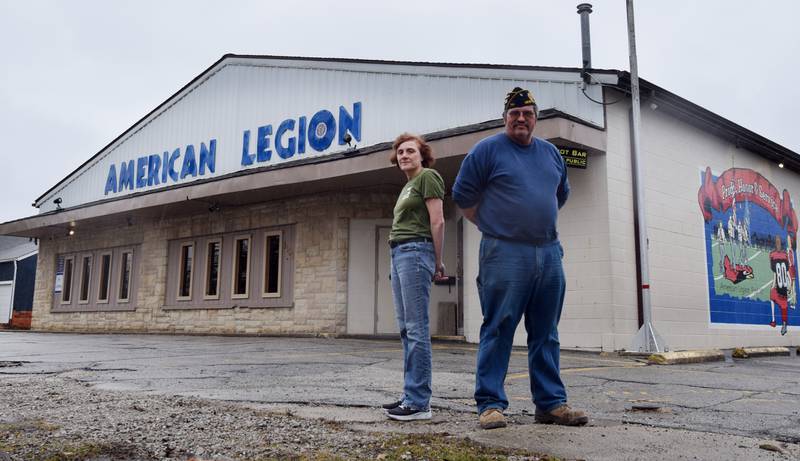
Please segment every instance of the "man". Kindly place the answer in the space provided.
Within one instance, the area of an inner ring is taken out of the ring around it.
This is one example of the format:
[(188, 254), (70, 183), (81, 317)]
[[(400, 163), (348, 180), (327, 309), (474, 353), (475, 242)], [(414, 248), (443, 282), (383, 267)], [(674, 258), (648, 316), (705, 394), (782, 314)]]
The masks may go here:
[(560, 346), (557, 329), (566, 289), (562, 264), (563, 250), (557, 238), (556, 226), (557, 214), (569, 195), (566, 166), (555, 146), (533, 136), (537, 115), (537, 106), (530, 92), (517, 87), (507, 95), (503, 114), (505, 132), (480, 140), (465, 158), (453, 188), (453, 197), (465, 217), (477, 225), (483, 235), (480, 247), (478, 288), (483, 314), (477, 363), (475, 398), (484, 430), (506, 426), (504, 411), (509, 404), (503, 388), (515, 330), (524, 314), (528, 338), (528, 361), (531, 391), (536, 408), (535, 418), (538, 422), (580, 426), (589, 422), (586, 414), (568, 407), (566, 392), (559, 373)]
[(789, 293), (793, 283), (790, 273), (789, 267), (790, 263), (786, 252), (781, 249), (781, 236), (775, 235), (775, 250), (770, 253), (770, 266), (773, 272), (772, 287), (770, 293), (770, 300), (772, 316), (771, 327), (776, 327), (775, 314), (775, 304), (777, 303), (780, 309), (782, 321), (781, 335), (786, 335), (788, 331), (788, 303)]

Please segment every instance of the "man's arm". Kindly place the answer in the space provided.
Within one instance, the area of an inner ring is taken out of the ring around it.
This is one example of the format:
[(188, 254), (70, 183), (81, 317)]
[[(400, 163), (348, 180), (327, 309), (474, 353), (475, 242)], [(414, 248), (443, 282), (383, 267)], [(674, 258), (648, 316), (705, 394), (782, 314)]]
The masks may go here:
[(562, 157), (558, 154), (561, 159), (562, 163), (562, 174), (559, 186), (558, 185), (557, 196), (558, 208), (561, 209), (564, 205), (569, 197), (570, 191), (570, 187), (567, 174), (567, 167)]
[(477, 211), (478, 207), (476, 204), (475, 206), (461, 209), (462, 212), (465, 218), (466, 218), (471, 222), (477, 226), (478, 225), (477, 218)]
[(485, 163), (477, 160), (479, 154), (475, 151), (482, 149), (478, 145), (468, 154), (462, 163), (460, 169), (453, 187), (453, 199), (466, 218), (477, 226), (478, 224), (478, 209), (483, 191), (486, 186), (487, 176)]

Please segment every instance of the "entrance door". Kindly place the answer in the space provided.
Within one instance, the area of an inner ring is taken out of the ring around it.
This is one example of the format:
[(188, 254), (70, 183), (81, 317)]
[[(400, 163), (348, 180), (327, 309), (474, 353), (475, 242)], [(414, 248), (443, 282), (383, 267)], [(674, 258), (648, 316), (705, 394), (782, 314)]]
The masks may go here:
[(387, 243), (391, 227), (377, 227), (376, 232), (376, 268), (375, 299), (375, 334), (379, 335), (400, 334), (396, 324), (390, 276), (391, 272), (391, 265), (389, 247)]
[(13, 282), (0, 282), (0, 323), (9, 323), (11, 316), (12, 304)]

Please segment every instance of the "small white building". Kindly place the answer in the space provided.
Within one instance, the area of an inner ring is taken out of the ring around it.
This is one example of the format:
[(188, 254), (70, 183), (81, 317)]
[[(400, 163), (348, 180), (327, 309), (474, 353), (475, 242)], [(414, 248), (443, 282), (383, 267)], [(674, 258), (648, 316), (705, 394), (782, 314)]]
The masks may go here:
[[(401, 131), (417, 132), (430, 140), (447, 187), (445, 261), (456, 283), (432, 288), (431, 313), (432, 333), (477, 341), (482, 317), (475, 286), (479, 231), (463, 218), (448, 196), (462, 159), (477, 140), (501, 130), (504, 95), (516, 85), (532, 90), (541, 111), (535, 134), (556, 144), (569, 160), (572, 195), (558, 217), (568, 288), (560, 330), (562, 346), (610, 350), (629, 349), (641, 322), (630, 132), (630, 74), (620, 70), (593, 70), (593, 84), (583, 85), (581, 69), (226, 55), (115, 139), (35, 201), (40, 214), (0, 225), (0, 234), (35, 237), (40, 243), (32, 327), (38, 330), (168, 332), (236, 334), (396, 335), (390, 289), (387, 239), (393, 205), (405, 178), (389, 161), (391, 142)], [(785, 148), (646, 81), (641, 80), (643, 175), (654, 326), (672, 349), (792, 344), (798, 342), (796, 247), (797, 219), (792, 200), (800, 193), (800, 156)], [(780, 334), (785, 311), (789, 334)]]
[(30, 327), (37, 262), (38, 247), (32, 239), (7, 236), (0, 236), (0, 328), (11, 328), (26, 329)]

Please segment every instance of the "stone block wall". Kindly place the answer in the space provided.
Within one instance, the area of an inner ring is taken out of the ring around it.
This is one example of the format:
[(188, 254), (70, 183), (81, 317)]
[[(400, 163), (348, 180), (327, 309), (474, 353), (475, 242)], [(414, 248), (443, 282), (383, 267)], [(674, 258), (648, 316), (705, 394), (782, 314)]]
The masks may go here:
[[(397, 191), (373, 191), (341, 192), (304, 196), (279, 201), (224, 208), (217, 212), (130, 222), (124, 217), (109, 225), (84, 228), (78, 222), (75, 236), (41, 240), (31, 327), (36, 330), (96, 332), (148, 332), (210, 334), (341, 334), (346, 333), (347, 315), (348, 221), (353, 218), (390, 218)], [(163, 310), (166, 285), (168, 266), (168, 241), (176, 238), (243, 231), (251, 229), (291, 224), (295, 226), (294, 306), (290, 308), (225, 308), (181, 310)], [(139, 258), (139, 269), (136, 275), (136, 310), (121, 312), (52, 312), (56, 257), (61, 253), (114, 247), (139, 244), (135, 258)]]

